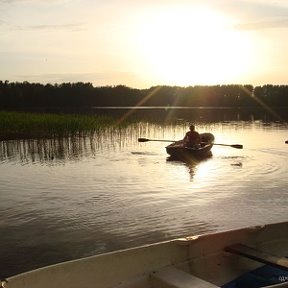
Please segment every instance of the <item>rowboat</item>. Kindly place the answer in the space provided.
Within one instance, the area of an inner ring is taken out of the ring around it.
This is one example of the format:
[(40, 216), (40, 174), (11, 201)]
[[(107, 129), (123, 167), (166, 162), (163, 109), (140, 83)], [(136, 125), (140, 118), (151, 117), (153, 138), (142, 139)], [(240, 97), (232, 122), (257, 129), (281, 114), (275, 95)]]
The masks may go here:
[(201, 139), (201, 143), (192, 147), (188, 147), (184, 144), (183, 140), (177, 141), (171, 144), (166, 147), (166, 152), (172, 157), (178, 159), (184, 160), (188, 160), (191, 158), (201, 158), (206, 157), (211, 155), (211, 148), (213, 147), (214, 139), (214, 135), (210, 133), (203, 133), (201, 134), (200, 135)]
[(262, 225), (221, 232), (192, 236), (143, 246), (84, 258), (54, 265), (17, 275), (2, 281), (2, 287), (11, 288), (49, 288), (53, 287), (70, 288), (88, 288), (92, 287), (103, 288), (184, 288), (192, 287), (205, 288), (221, 287), (226, 288), (238, 287), (242, 288), (255, 287), (281, 288), (288, 287), (288, 259), (284, 257), (288, 255), (288, 222)]

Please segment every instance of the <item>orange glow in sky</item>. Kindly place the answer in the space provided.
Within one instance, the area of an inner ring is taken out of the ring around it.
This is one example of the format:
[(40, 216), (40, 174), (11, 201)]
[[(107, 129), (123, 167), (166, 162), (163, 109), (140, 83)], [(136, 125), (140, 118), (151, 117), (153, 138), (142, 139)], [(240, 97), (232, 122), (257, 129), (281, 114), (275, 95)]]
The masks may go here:
[(42, 83), (83, 82), (90, 82), (95, 86), (122, 84), (133, 88), (148, 88), (154, 85), (172, 85), (187, 86), (191, 85), (238, 84), (262, 85), (267, 84), (287, 84), (288, 61), (287, 54), (288, 42), (287, 1), (253, 0), (249, 1), (235, 0), (203, 1), (173, 0), (122, 1), (62, 0), (32, 0), (26, 1), (6, 0), (0, 2), (0, 80), (38, 82)]

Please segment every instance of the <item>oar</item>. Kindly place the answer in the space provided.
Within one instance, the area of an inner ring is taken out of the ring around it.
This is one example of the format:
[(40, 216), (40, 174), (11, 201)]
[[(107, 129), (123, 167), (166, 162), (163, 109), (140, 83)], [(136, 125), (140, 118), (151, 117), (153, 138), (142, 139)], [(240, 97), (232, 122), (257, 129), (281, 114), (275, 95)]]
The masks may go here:
[[(177, 142), (176, 140), (172, 140), (158, 139), (152, 139), (142, 138), (138, 138), (138, 142), (146, 142), (151, 141), (168, 142)], [(237, 144), (231, 144), (233, 145), (225, 144), (221, 144), (213, 143), (213, 145), (226, 146), (238, 149), (243, 149), (243, 145)], [(204, 142), (202, 143), (206, 143), (208, 142)]]
[(152, 139), (142, 138), (138, 138), (138, 142), (145, 142), (152, 141), (167, 142), (178, 142), (175, 140), (170, 140), (156, 139)]
[(238, 149), (243, 149), (243, 145), (237, 144), (228, 145), (230, 144), (219, 144), (213, 143), (213, 145), (227, 146)]

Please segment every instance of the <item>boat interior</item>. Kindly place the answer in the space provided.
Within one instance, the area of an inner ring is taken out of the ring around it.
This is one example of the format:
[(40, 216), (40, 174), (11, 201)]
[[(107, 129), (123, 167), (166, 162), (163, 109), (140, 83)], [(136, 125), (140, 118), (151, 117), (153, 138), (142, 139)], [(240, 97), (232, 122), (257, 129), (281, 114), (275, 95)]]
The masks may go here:
[(268, 254), (265, 252), (240, 244), (236, 244), (225, 248), (225, 251), (237, 255), (244, 257), (248, 260), (255, 261), (266, 264), (257, 269), (250, 271), (230, 282), (221, 286), (216, 285), (199, 277), (195, 276), (185, 269), (184, 262), (182, 267), (167, 267), (156, 272), (151, 275), (152, 287), (155, 288), (186, 288), (190, 287), (209, 288), (217, 287), (230, 288), (234, 288), (241, 287), (246, 288), (251, 287), (256, 288), (260, 287), (273, 288), (283, 288), (288, 287), (288, 258)]
[[(186, 288), (190, 287), (209, 288), (217, 287), (228, 288), (258, 288), (262, 287), (271, 288), (288, 288), (288, 257), (288, 249), (287, 224), (281, 234), (278, 230), (275, 235), (265, 236), (265, 241), (261, 238), (265, 233), (261, 226), (254, 229), (244, 231), (244, 234), (233, 235), (233, 239), (229, 239), (229, 235), (220, 233), (219, 237), (215, 237), (212, 243), (209, 236), (197, 244), (197, 238), (193, 239), (183, 239), (183, 243), (176, 243), (180, 245), (188, 246), (188, 256), (185, 261), (172, 263), (160, 269), (152, 271), (145, 279), (143, 287), (139, 281), (136, 285), (120, 285), (119, 288), (125, 287), (142, 288), (146, 287), (153, 288)], [(218, 246), (221, 249), (213, 249)], [(221, 242), (228, 244), (221, 245)]]
[(53, 287), (70, 288), (88, 288), (92, 287), (103, 288), (209, 288), (217, 287), (228, 288), (288, 288), (288, 238), (288, 222), (271, 225), (257, 226), (230, 231), (181, 238), (134, 248), (112, 252), (57, 264), (14, 276), (2, 282), (2, 288), (49, 288)]

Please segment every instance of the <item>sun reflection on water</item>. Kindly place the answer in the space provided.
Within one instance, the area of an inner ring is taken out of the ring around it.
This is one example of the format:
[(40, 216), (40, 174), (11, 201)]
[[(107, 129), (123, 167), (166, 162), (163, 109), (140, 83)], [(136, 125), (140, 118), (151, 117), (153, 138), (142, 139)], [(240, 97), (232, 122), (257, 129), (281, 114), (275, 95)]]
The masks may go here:
[[(141, 137), (160, 139), (182, 139), (187, 129), (187, 121), (157, 124), (142, 120), (120, 130), (106, 130), (101, 133), (73, 139), (36, 139), (0, 142), (0, 204), (2, 236), (0, 242), (0, 252), (11, 259), (11, 267), (15, 267), (14, 263), (28, 267), (55, 262), (131, 246), (140, 245), (188, 235), (284, 220), (287, 214), (287, 175), (288, 171), (287, 158), (287, 126), (278, 124), (252, 121), (196, 123), (198, 132), (212, 132), (215, 137), (215, 143), (232, 144), (244, 144), (243, 149), (214, 145), (212, 149), (212, 157), (203, 160), (188, 163), (168, 160), (165, 147), (168, 143), (162, 142), (153, 142), (139, 143), (136, 138)], [(41, 233), (41, 227), (48, 227), (49, 247), (53, 252), (50, 258), (35, 248), (40, 247), (46, 251), (48, 238)], [(24, 254), (19, 260), (19, 248)], [(34, 239), (32, 246), (29, 239)]]

